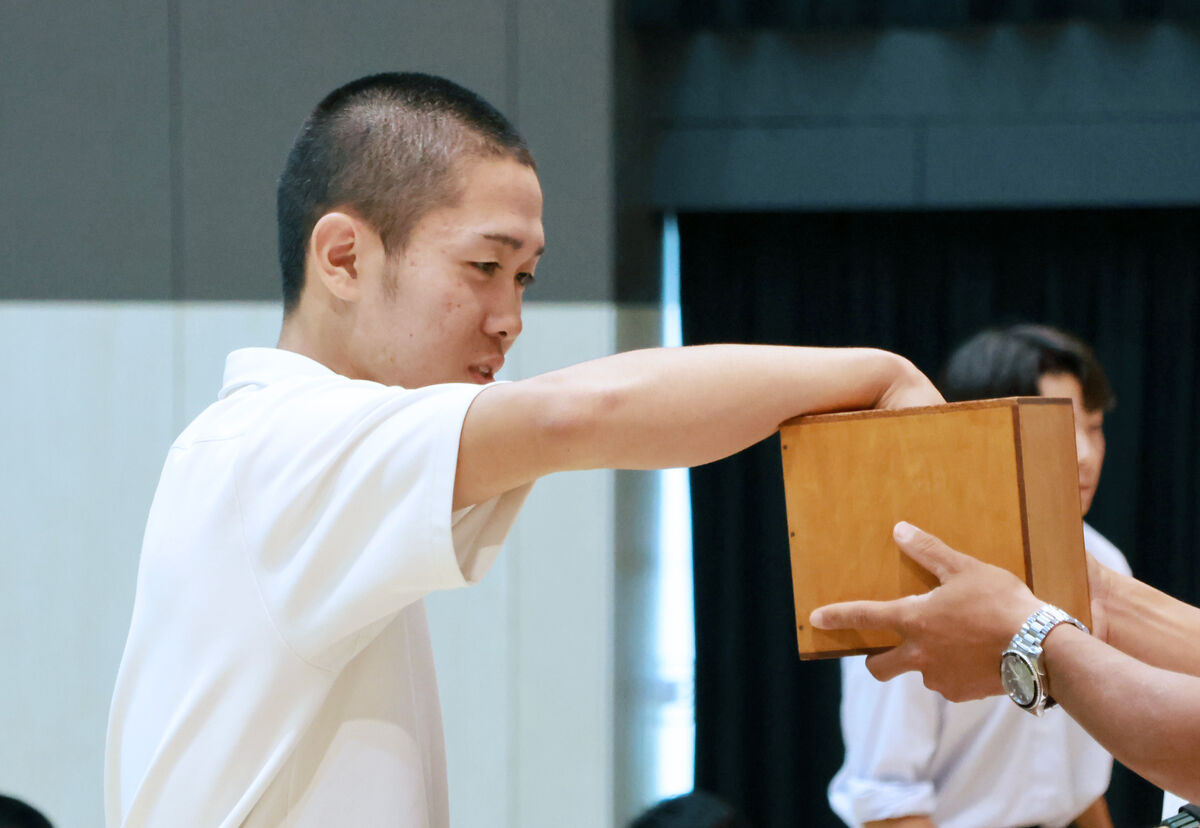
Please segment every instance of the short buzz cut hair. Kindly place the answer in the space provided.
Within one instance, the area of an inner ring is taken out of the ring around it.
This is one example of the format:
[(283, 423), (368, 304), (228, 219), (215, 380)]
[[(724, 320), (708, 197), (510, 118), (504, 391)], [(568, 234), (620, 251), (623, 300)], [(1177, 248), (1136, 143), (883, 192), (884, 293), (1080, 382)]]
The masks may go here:
[(327, 95), (306, 119), (289, 152), (277, 189), (278, 238), (285, 316), (297, 307), (304, 285), (307, 246), (314, 226), (323, 214), (335, 209), (348, 209), (370, 224), (379, 234), (387, 254), (403, 250), (416, 223), (431, 209), (455, 202), (461, 194), (455, 174), (458, 161), (469, 158), (509, 158), (536, 170), (529, 148), (510, 122), (482, 97), (444, 78), (420, 73), (382, 73), (354, 80)]
[(1050, 326), (1030, 324), (1022, 324), (1005, 328), (984, 330), (960, 345), (948, 360), (942, 377), (941, 390), (948, 402), (1015, 396), (1039, 396), (1038, 380), (1044, 375), (1065, 373), (1073, 376), (1081, 383), (1083, 408), (1090, 412), (1108, 412), (1115, 406), (1116, 401), (1103, 368), (1090, 347), (1078, 338)]

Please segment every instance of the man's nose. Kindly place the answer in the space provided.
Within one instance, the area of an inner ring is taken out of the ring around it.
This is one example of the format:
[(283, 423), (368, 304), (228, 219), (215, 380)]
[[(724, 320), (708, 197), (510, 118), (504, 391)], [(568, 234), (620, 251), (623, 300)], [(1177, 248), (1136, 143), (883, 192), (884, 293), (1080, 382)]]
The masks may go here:
[(519, 289), (505, 295), (498, 297), (486, 320), (485, 331), (490, 335), (497, 336), (511, 343), (518, 337), (522, 330), (522, 299)]

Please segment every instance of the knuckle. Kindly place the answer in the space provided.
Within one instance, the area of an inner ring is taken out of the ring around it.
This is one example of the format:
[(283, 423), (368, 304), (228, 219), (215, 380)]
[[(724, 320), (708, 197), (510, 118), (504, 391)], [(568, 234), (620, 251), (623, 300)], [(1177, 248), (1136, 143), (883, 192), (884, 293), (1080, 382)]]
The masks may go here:
[(925, 623), (922, 609), (924, 604), (922, 600), (923, 596), (911, 595), (900, 600), (898, 618), (898, 629), (907, 637), (918, 636), (925, 631)]
[(909, 658), (910, 664), (924, 675), (931, 662), (928, 656), (927, 650), (918, 645), (911, 648)]

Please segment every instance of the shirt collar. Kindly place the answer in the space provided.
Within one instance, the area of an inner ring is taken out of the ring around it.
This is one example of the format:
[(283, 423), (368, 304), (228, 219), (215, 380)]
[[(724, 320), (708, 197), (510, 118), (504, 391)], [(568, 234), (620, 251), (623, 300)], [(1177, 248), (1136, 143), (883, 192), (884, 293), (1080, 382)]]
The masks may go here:
[(218, 393), (218, 399), (223, 399), (241, 388), (249, 386), (265, 386), (277, 381), (296, 376), (329, 376), (336, 373), (324, 365), (310, 358), (294, 352), (275, 348), (258, 347), (235, 350), (227, 356), (222, 390)]

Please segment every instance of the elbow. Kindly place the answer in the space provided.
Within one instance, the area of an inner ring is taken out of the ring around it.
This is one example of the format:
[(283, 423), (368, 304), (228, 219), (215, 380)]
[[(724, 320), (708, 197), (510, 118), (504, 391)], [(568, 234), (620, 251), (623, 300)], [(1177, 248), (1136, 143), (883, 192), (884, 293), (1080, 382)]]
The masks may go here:
[(539, 403), (536, 408), (534, 427), (545, 452), (556, 459), (555, 466), (563, 470), (577, 470), (613, 467), (616, 459), (605, 437), (606, 424), (613, 423), (624, 404), (624, 395), (619, 387), (593, 382), (586, 382), (545, 375), (537, 379), (544, 387), (539, 389)]

